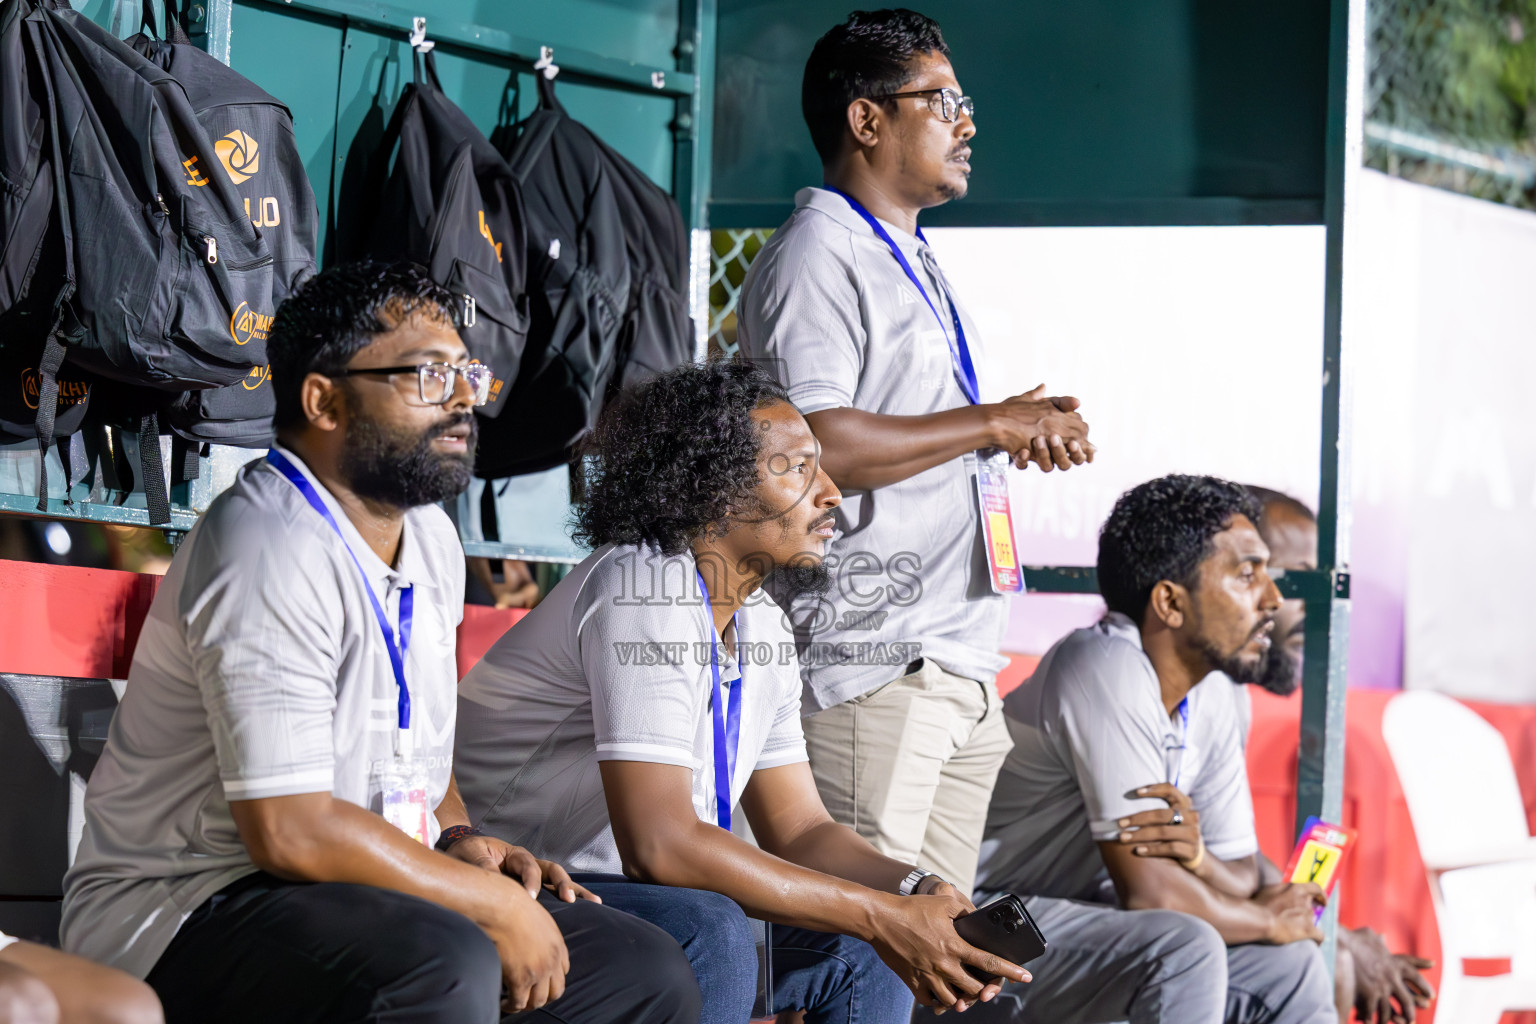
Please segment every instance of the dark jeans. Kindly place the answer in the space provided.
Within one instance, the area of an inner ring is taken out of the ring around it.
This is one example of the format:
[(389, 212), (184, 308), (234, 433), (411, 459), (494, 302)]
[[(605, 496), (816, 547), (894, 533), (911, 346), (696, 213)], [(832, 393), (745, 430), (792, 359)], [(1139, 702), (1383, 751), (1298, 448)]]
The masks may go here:
[[(386, 889), (340, 883), (294, 884), (260, 872), (231, 884), (201, 905), (183, 925), (146, 980), (161, 998), (167, 1024), (272, 1024), (348, 1024), (353, 1021), (404, 1024), (492, 1024), (500, 1019), (501, 969), (496, 947), (469, 918), (426, 901)], [(541, 894), (541, 903), (554, 917), (566, 941), (571, 965), (565, 994), (546, 1008), (519, 1016), (520, 1020), (558, 1022), (692, 1024), (699, 1018), (699, 992), (688, 963), (674, 942), (658, 929), (585, 900), (569, 905)]]
[[(616, 875), (575, 875), (575, 879), (603, 899), (604, 904), (640, 917), (667, 932), (681, 945), (697, 977), (704, 1001), (701, 1024), (742, 1024), (750, 1017), (757, 991), (758, 965), (753, 928), (741, 908), (729, 898), (713, 892), (636, 883)], [(775, 925), (772, 958), (775, 1011), (805, 1010), (807, 1024), (906, 1024), (914, 1007), (912, 993), (865, 942), (849, 937)]]

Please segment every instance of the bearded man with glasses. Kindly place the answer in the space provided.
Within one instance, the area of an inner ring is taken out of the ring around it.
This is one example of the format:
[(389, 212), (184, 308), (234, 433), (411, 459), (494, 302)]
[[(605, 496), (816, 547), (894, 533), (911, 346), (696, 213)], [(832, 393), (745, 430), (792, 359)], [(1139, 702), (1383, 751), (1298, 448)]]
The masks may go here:
[(1093, 457), (1078, 402), (989, 377), (980, 338), (917, 225), (919, 212), (965, 196), (970, 183), (975, 105), (961, 90), (938, 24), (908, 9), (856, 13), (817, 41), (805, 68), (802, 110), (823, 167), (823, 186), (798, 192), (795, 212), (754, 259), (741, 291), (738, 338), (744, 355), (778, 377), (824, 447), (823, 466), (844, 495), (827, 561), (837, 583), (825, 594), (784, 601), (794, 621), (805, 687), (804, 728), (812, 768), (827, 809), (886, 855), (941, 875), (963, 892), (971, 891), (989, 796), (1010, 743), (995, 683), (1007, 610), (999, 569), (1014, 569), (1010, 537), (986, 543), (976, 480), (1006, 495), (1008, 466), (1067, 470)]
[(268, 344), (275, 390), (277, 443), (265, 458), (247, 465), (182, 543), (149, 611), (103, 755), (89, 780), (79, 857), (67, 877), (62, 936), (66, 949), (142, 977), (159, 994), (167, 1022), (397, 1022), (491, 1024), (510, 1011), (536, 1020), (695, 1024), (701, 1007), (698, 985), (680, 947), (663, 930), (604, 906), (556, 864), (471, 829), (452, 774), (456, 704), (455, 627), (461, 618), (465, 559), (456, 531), (439, 505), (469, 483), (476, 440), (473, 406), (485, 401), (489, 368), (472, 362), (456, 330), (454, 298), (417, 265), (359, 264), (328, 269), (308, 281), (278, 309)]

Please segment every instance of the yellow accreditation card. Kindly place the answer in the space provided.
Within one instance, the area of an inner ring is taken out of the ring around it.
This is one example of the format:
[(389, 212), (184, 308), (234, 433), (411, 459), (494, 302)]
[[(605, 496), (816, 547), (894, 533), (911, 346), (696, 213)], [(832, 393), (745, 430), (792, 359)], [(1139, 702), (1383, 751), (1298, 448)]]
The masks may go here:
[[(1356, 831), (1331, 824), (1310, 816), (1296, 844), (1286, 874), (1288, 881), (1295, 883), (1313, 882), (1319, 885), (1330, 898), (1339, 877), (1339, 870), (1346, 852), (1355, 839)], [(1322, 908), (1317, 908), (1316, 916), (1319, 920), (1323, 912)]]
[(992, 589), (998, 593), (1018, 593), (1024, 591), (1024, 579), (1014, 543), (1014, 529), (1007, 472), (1011, 462), (1007, 452), (995, 451), (976, 452), (976, 492), (988, 561)]

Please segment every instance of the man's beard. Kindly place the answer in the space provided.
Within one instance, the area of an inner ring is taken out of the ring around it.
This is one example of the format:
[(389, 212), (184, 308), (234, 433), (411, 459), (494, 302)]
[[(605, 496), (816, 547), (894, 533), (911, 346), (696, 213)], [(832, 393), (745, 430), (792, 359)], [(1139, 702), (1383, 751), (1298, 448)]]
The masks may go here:
[(768, 583), (768, 590), (777, 600), (788, 600), (804, 595), (825, 593), (832, 585), (832, 574), (823, 561), (819, 560), (814, 562), (797, 561), (775, 567)]
[(1273, 644), (1254, 658), (1244, 658), (1243, 649), (1262, 628), (1262, 624), (1241, 647), (1229, 653), (1223, 653), (1210, 642), (1201, 640), (1198, 647), (1211, 670), (1222, 672), (1235, 682), (1244, 683), (1259, 683), (1266, 677), (1277, 648)]
[(1278, 696), (1285, 697), (1295, 692), (1300, 686), (1300, 674), (1301, 658), (1285, 643), (1277, 642), (1269, 650), (1259, 677), (1251, 682), (1267, 691)]
[[(463, 492), (470, 482), (479, 426), (472, 413), (462, 412), (450, 415), (419, 435), (389, 430), (372, 421), (356, 418), (349, 420), (339, 469), (352, 490), (360, 497), (403, 509), (444, 501)], [(468, 423), (467, 450), (463, 456), (434, 451), (432, 442), (448, 430)]]

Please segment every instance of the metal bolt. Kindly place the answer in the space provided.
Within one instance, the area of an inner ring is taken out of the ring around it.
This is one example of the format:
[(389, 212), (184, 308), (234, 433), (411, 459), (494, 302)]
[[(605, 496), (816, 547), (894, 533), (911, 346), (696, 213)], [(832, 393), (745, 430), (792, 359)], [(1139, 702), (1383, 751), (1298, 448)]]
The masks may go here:
[(687, 56), (692, 55), (695, 51), (695, 45), (693, 41), (685, 38), (679, 41), (677, 48), (677, 54), (680, 56)]
[(674, 122), (676, 129), (681, 130), (686, 130), (692, 127), (692, 119), (689, 113), (684, 112), (677, 115)]

